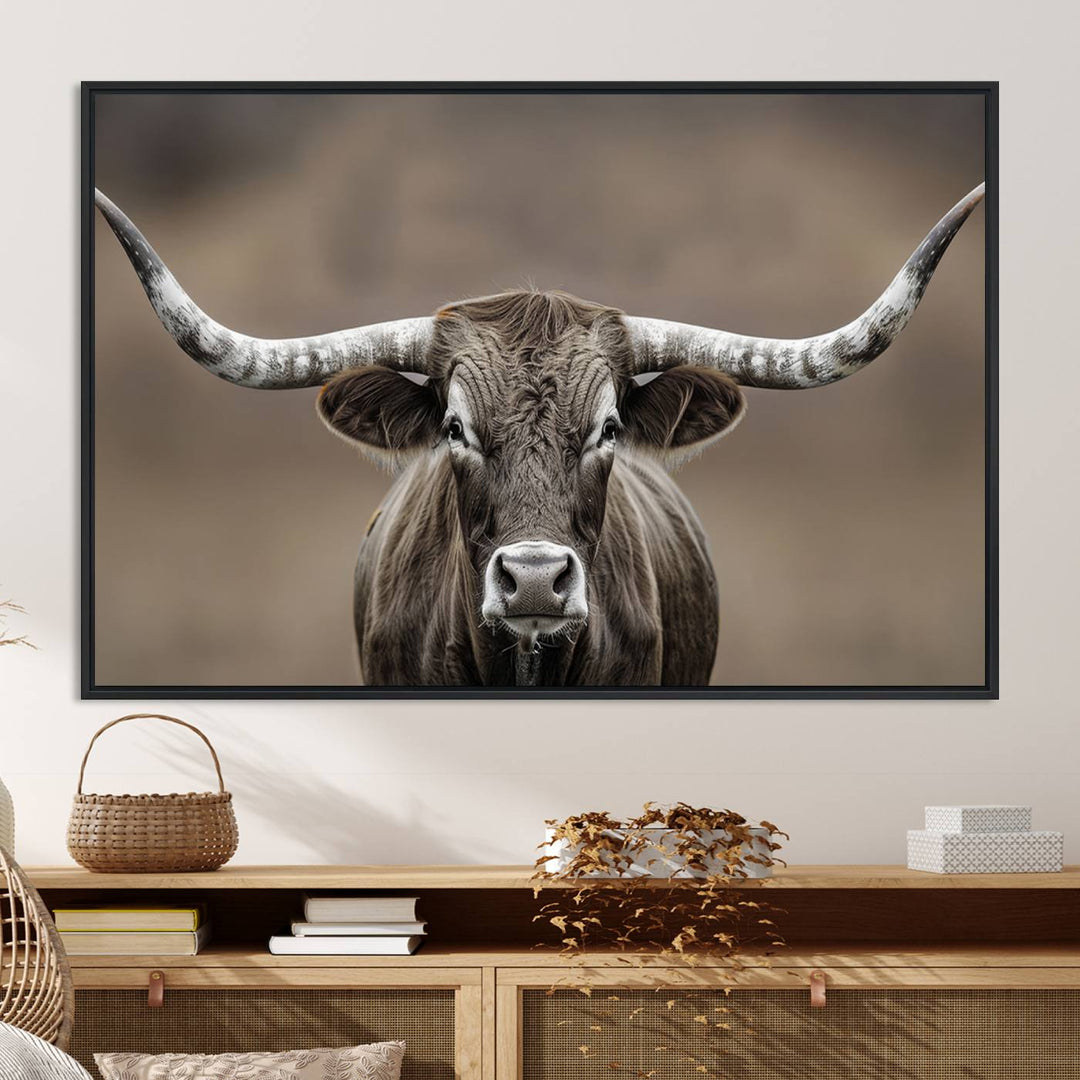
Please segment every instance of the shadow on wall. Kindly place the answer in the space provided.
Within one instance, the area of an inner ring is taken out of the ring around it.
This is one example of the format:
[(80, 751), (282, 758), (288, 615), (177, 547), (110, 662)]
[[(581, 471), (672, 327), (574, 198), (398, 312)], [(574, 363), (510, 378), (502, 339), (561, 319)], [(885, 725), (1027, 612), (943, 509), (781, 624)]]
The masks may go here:
[[(499, 861), (492, 848), (485, 848), (474, 833), (457, 844), (444, 832), (424, 824), (438, 812), (414, 798), (408, 820), (402, 820), (377, 808), (373, 803), (334, 788), (326, 779), (327, 773), (298, 773), (287, 756), (264, 742), (258, 745), (258, 763), (249, 765), (245, 772), (230, 769), (223, 763), (226, 786), (233, 796), (242, 847), (246, 822), (255, 817), (266, 823), (268, 833), (276, 834), (309, 851), (312, 863), (343, 865), (430, 863)], [(152, 736), (151, 753), (168, 768), (198, 773), (206, 770), (206, 754), (201, 745), (191, 746), (163, 731)]]

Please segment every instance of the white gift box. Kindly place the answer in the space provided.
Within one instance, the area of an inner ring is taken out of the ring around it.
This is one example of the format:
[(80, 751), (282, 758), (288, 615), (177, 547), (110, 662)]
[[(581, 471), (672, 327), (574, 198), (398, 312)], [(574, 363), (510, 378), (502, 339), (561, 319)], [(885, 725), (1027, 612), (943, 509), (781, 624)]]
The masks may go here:
[(925, 830), (929, 832), (948, 833), (989, 832), (1030, 832), (1032, 823), (1032, 807), (1016, 805), (959, 805), (955, 806), (925, 806)]
[(908, 833), (908, 869), (947, 874), (958, 873), (1036, 873), (1059, 872), (1063, 869), (1063, 833), (1051, 831), (986, 832), (943, 833), (910, 829)]
[[(690, 870), (674, 850), (681, 835), (676, 831), (660, 827), (633, 831), (635, 838), (642, 835), (648, 842), (633, 852), (633, 858), (622, 877), (702, 878), (710, 874), (730, 872), (722, 859), (714, 858), (707, 859), (705, 871)], [(743, 843), (741, 873), (748, 878), (763, 878), (773, 876), (771, 866), (746, 861), (745, 856), (768, 857), (772, 853), (768, 843), (772, 833), (767, 829), (759, 826), (748, 829), (752, 838), (749, 844)], [(546, 833), (546, 861), (542, 867), (550, 873), (564, 870), (579, 850), (565, 840), (554, 840), (550, 828)], [(699, 834), (703, 845), (708, 846), (718, 839), (725, 845), (729, 842), (728, 833), (721, 831), (704, 831)], [(610, 830), (611, 838), (622, 840), (629, 834), (622, 830)], [(618, 876), (613, 869), (610, 875), (597, 871), (596, 876)]]

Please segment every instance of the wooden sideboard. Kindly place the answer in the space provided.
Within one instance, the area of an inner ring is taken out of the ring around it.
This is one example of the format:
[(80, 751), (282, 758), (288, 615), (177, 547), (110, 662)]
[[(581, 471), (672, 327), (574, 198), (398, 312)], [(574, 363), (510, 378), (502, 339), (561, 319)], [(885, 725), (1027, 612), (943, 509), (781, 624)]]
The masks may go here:
[[(216, 872), (178, 875), (89, 873), (78, 868), (33, 868), (28, 872), (50, 908), (78, 901), (167, 903), (181, 897), (208, 903), (216, 939), (199, 957), (72, 958), (77, 999), (76, 1040), (86, 1058), (91, 1040), (130, 1037), (131, 1045), (94, 1045), (92, 1049), (198, 1049), (194, 1046), (159, 1046), (167, 1034), (170, 1004), (182, 1001), (189, 1012), (175, 1016), (188, 1041), (215, 1037), (214, 1049), (227, 1048), (230, 1023), (218, 1006), (202, 1017), (195, 1007), (208, 999), (246, 1011), (236, 1030), (278, 1014), (266, 1002), (292, 1001), (294, 1019), (323, 1014), (323, 997), (337, 1008), (352, 993), (370, 1005), (374, 1037), (394, 1037), (376, 1024), (405, 1024), (409, 1013), (394, 1014), (395, 994), (418, 1017), (431, 1001), (431, 1021), (417, 1024), (417, 1039), (432, 1038), (424, 1061), (405, 1076), (470, 1080), (552, 1080), (603, 1075), (610, 1066), (558, 1045), (557, 1026), (573, 1027), (577, 999), (547, 993), (556, 983), (632, 994), (670, 986), (725, 994), (731, 970), (717, 961), (686, 968), (645, 954), (598, 953), (583, 966), (567, 967), (545, 923), (533, 921), (539, 908), (526, 867), (455, 866), (313, 867), (226, 867)], [(752, 952), (734, 984), (737, 996), (785, 1004), (777, 1020), (822, 1056), (818, 1075), (841, 1078), (856, 1029), (861, 1050), (895, 1079), (919, 1075), (918, 1054), (962, 1058), (989, 1038), (991, 1065), (955, 1076), (1021, 1078), (1015, 1061), (1026, 1035), (1022, 1005), (1030, 1002), (1032, 1017), (1064, 1009), (1052, 1028), (1039, 1077), (1080, 1077), (1080, 1010), (1080, 867), (1056, 874), (938, 876), (891, 866), (805, 866), (779, 870), (762, 888), (785, 914), (777, 917), (789, 947), (773, 955)], [(303, 892), (417, 894), (430, 937), (411, 957), (282, 957), (269, 955), (265, 940), (297, 914)], [(165, 978), (165, 1008), (149, 1021), (144, 1017), (148, 983), (155, 971)], [(825, 987), (826, 1007), (809, 1014), (811, 983)], [(1046, 1052), (1066, 1062), (1075, 1050), (1075, 1071), (1046, 1069)], [(784, 1053), (783, 1038), (757, 1041), (764, 1055)], [(759, 1074), (747, 1050), (742, 1075), (771, 1075), (764, 1064)], [(986, 1036), (965, 1029), (985, 1015)], [(873, 1049), (875, 1023), (882, 1029), (882, 1050)], [(215, 1000), (191, 991), (222, 992)], [(108, 1029), (91, 1031), (96, 1016)]]

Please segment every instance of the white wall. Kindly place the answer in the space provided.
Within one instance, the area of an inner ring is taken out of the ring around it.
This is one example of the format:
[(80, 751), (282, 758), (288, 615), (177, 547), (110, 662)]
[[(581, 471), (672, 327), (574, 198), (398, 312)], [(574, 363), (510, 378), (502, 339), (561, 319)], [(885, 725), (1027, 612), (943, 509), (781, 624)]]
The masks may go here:
[[(1080, 728), (1075, 687), (1080, 648), (1075, 471), (1080, 369), (1075, 343), (1077, 240), (1075, 46), (1080, 20), (1070, 5), (916, 1), (897, 7), (830, 0), (768, 3), (537, 3), (205, 2), (162, 5), (102, 1), (8, 5), (4, 15), (0, 260), (0, 591), (23, 602), (39, 653), (7, 649), (0, 656), (0, 773), (14, 792), (19, 817), (18, 854), (25, 863), (63, 862), (65, 821), (79, 759), (90, 733), (126, 704), (78, 701), (78, 83), (80, 79), (601, 79), (1001, 79), (1002, 693), (1001, 702), (706, 703), (345, 702), (158, 703), (204, 726), (219, 748), (241, 820), (241, 862), (525, 862), (545, 819), (585, 808), (633, 809), (647, 798), (727, 805), (781, 823), (794, 834), (789, 855), (800, 862), (900, 862), (906, 828), (919, 823), (922, 804), (938, 801), (1031, 801), (1040, 826), (1067, 829), (1067, 857), (1080, 862)], [(206, 783), (198, 747), (165, 733), (123, 734), (102, 745), (94, 780), (97, 790), (186, 790)]]

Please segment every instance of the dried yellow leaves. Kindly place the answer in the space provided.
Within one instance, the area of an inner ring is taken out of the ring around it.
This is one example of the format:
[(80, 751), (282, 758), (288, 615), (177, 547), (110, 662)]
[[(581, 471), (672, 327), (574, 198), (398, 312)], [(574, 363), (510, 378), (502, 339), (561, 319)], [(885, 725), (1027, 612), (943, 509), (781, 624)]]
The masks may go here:
[[(745, 965), (742, 956), (749, 946), (768, 952), (783, 945), (771, 904), (748, 898), (748, 888), (761, 883), (753, 869), (772, 867), (783, 833), (768, 821), (755, 828), (734, 811), (692, 807), (682, 802), (668, 807), (647, 803), (638, 817), (624, 822), (605, 812), (587, 812), (549, 823), (549, 839), (535, 865), (534, 892), (545, 899), (536, 917), (558, 931), (563, 955), (572, 965), (581, 966), (601, 951), (634, 968), (656, 965), (667, 971), (656, 989), (668, 988), (670, 996), (642, 1005), (640, 995), (607, 996), (615, 1005), (602, 1010), (592, 1005), (579, 1009), (578, 1029), (588, 1040), (577, 1048), (585, 1059), (614, 1051), (619, 1024), (628, 1023), (688, 1039), (685, 1049), (666, 1041), (654, 1047), (654, 1055), (674, 1054), (692, 1074), (721, 1076), (704, 1062), (700, 1044), (706, 1030), (714, 1041), (732, 1037), (734, 1024), (710, 1017), (709, 1012), (728, 1013), (727, 1007), (714, 1005), (716, 990), (670, 990), (672, 966), (696, 967), (706, 962), (731, 984)], [(650, 1063), (629, 1063), (608, 1059), (606, 1068), (646, 1080), (658, 1072)], [(569, 972), (548, 993), (570, 986), (588, 999), (592, 988), (575, 982)], [(710, 1051), (723, 1053), (723, 1045), (710, 1043)]]

